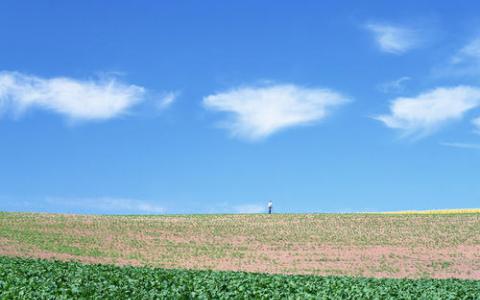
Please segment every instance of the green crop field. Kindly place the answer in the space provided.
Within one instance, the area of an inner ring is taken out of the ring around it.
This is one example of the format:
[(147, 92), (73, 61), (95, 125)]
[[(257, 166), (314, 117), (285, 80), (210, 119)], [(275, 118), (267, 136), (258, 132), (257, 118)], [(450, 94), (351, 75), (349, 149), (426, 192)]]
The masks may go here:
[(271, 275), (254, 273), (157, 269), (143, 267), (121, 267), (109, 265), (88, 265), (77, 263), (14, 258), (0, 257), (0, 299), (70, 299), (74, 298), (93, 299), (189, 299), (193, 298), (204, 299), (283, 299), (287, 298), (308, 299), (478, 299), (480, 295), (480, 281), (452, 279), (385, 279), (288, 275)]

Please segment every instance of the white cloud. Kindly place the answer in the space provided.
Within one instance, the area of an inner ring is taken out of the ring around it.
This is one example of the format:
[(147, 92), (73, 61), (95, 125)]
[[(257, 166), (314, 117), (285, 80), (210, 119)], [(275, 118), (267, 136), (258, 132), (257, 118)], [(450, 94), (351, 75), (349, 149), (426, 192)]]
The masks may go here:
[(264, 206), (257, 204), (242, 204), (244, 205), (239, 205), (234, 207), (234, 211), (237, 213), (245, 214), (256, 213), (261, 213), (266, 211), (264, 210), (266, 210)]
[(113, 77), (102, 80), (79, 80), (63, 77), (45, 78), (14, 72), (0, 72), (0, 109), (20, 114), (31, 108), (40, 108), (56, 112), (74, 120), (99, 120), (112, 118), (126, 112), (128, 108), (142, 101), (145, 91), (143, 87), (121, 83)]
[(443, 146), (453, 147), (456, 148), (469, 149), (480, 150), (480, 144), (462, 143), (458, 143), (442, 142), (444, 143), (439, 143)]
[(404, 76), (400, 78), (392, 81), (386, 82), (382, 84), (379, 86), (379, 90), (384, 93), (396, 93), (403, 92), (405, 89), (405, 82), (406, 82), (412, 79), (408, 76)]
[(468, 42), (468, 43), (455, 52), (456, 53), (450, 57), (450, 59), (437, 66), (432, 69), (432, 72), (435, 77), (467, 77), (471, 76), (478, 77), (480, 74), (480, 37), (476, 37)]
[(177, 98), (179, 94), (179, 92), (170, 92), (163, 94), (160, 99), (157, 103), (157, 108), (160, 109), (160, 110), (165, 109), (172, 105)]
[(452, 57), (452, 61), (450, 61), (454, 64), (459, 64), (465, 62), (470, 62), (473, 60), (477, 62), (480, 62), (480, 38), (475, 38), (468, 43), (463, 47)]
[(341, 105), (348, 101), (343, 95), (327, 89), (315, 88), (306, 88), (290, 84), (283, 85), (272, 85), (264, 87), (242, 87), (207, 96), (203, 100), (204, 106), (208, 109), (231, 114), (231, 118), (227, 119), (223, 124), (234, 136), (250, 140), (256, 140), (264, 138), (280, 130), (294, 126), (313, 123), (326, 117), (334, 107)]
[(472, 123), (475, 127), (477, 132), (480, 133), (480, 117), (478, 117), (474, 119), (473, 118)]
[(419, 32), (413, 29), (407, 27), (388, 24), (378, 23), (368, 23), (366, 27), (374, 36), (376, 42), (380, 49), (385, 52), (393, 54), (402, 54), (412, 49), (417, 47), (421, 41)]
[(95, 213), (116, 214), (160, 214), (165, 213), (165, 208), (154, 203), (140, 200), (125, 198), (100, 197), (98, 198), (53, 198), (51, 197), (46, 199), (47, 203), (51, 205), (55, 205), (56, 209), (65, 212)]
[(423, 136), (433, 132), (446, 122), (462, 118), (465, 112), (480, 106), (480, 89), (468, 86), (456, 86), (458, 87), (441, 88), (437, 88), (421, 94), (415, 97), (403, 97), (393, 100), (390, 109), (390, 114), (374, 117), (381, 121), (388, 127), (401, 130), (407, 135), (416, 134)]

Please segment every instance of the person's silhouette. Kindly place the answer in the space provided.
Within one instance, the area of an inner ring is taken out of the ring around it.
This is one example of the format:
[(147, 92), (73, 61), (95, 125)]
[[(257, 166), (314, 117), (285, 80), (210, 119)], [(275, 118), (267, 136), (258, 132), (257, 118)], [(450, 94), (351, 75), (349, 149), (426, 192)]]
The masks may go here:
[(269, 201), (268, 204), (268, 213), (271, 214), (272, 212), (272, 208), (273, 206), (272, 201)]

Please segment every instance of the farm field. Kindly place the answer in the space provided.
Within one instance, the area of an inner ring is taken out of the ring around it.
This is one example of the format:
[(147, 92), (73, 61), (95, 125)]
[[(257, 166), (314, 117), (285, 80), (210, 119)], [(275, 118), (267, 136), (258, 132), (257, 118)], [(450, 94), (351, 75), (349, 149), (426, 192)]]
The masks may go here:
[(163, 269), (140, 267), (121, 267), (109, 265), (87, 265), (74, 262), (64, 262), (4, 257), (0, 256), (0, 299), (162, 299), (311, 299), (478, 299), (480, 295), (480, 281), (453, 279), (384, 279), (322, 276), (275, 275), (252, 273)]
[(298, 274), (404, 278), (445, 278), (480, 279), (480, 212), (462, 211), (435, 213), (355, 214), (285, 214), (263, 215), (194, 215), (160, 216), (100, 216), (16, 213), (0, 213), (0, 255), (7, 256), (71, 260), (87, 263), (96, 263), (182, 269), (201, 269), (288, 274)]

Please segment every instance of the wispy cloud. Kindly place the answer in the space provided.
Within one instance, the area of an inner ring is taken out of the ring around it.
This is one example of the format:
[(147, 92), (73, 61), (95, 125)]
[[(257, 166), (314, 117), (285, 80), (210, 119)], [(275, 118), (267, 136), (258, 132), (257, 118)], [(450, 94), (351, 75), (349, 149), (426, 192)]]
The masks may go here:
[(376, 119), (382, 122), (388, 127), (401, 130), (406, 136), (415, 135), (422, 137), (432, 133), (444, 124), (449, 121), (461, 119), (465, 112), (480, 106), (480, 89), (475, 87), (465, 86), (459, 86), (455, 87), (443, 87), (434, 89), (421, 94), (415, 97), (404, 97), (393, 99), (390, 109), (390, 114), (377, 116)]
[(253, 213), (261, 213), (266, 211), (265, 206), (263, 206), (259, 204), (241, 204), (243, 205), (234, 206), (233, 208), (236, 213), (246, 214)]
[(372, 33), (379, 48), (383, 51), (392, 54), (403, 54), (410, 50), (419, 46), (422, 42), (421, 35), (419, 31), (409, 27), (384, 23), (371, 22), (366, 24), (366, 29)]
[(480, 37), (476, 37), (470, 41), (464, 46), (452, 57), (451, 62), (451, 63), (455, 64), (459, 64), (467, 62), (472, 62), (472, 60), (476, 62), (480, 62)]
[(262, 87), (253, 87), (249, 86), (236, 88), (231, 90), (207, 96), (203, 100), (204, 107), (211, 110), (230, 113), (230, 117), (223, 122), (222, 126), (229, 130), (233, 136), (249, 140), (256, 140), (264, 138), (280, 130), (290, 127), (312, 123), (324, 119), (334, 108), (347, 102), (346, 97), (334, 91), (321, 88), (307, 88), (291, 84), (273, 85)]
[(160, 214), (165, 213), (165, 208), (154, 203), (146, 201), (127, 198), (104, 197), (92, 198), (72, 198), (50, 197), (45, 200), (49, 206), (54, 208), (60, 212), (87, 213), (110, 214)]
[(145, 91), (144, 87), (123, 83), (114, 77), (95, 80), (80, 80), (64, 77), (46, 78), (15, 72), (6, 72), (0, 72), (0, 111), (9, 111), (19, 115), (32, 108), (39, 108), (55, 112), (73, 120), (103, 120), (112, 118), (124, 113), (132, 106), (142, 101)]
[(480, 133), (480, 117), (478, 117), (474, 119), (473, 118), (472, 123), (475, 127), (476, 132), (479, 133)]
[(172, 105), (176, 100), (178, 97), (180, 93), (178, 91), (176, 92), (169, 92), (161, 95), (161, 96), (157, 103), (157, 108), (161, 110), (165, 109)]
[(410, 80), (412, 79), (406, 75), (395, 80), (390, 81), (380, 84), (378, 87), (379, 90), (384, 93), (399, 93), (404, 91), (405, 89), (405, 83)]
[(469, 41), (464, 45), (458, 49), (456, 51), (454, 54), (440, 64), (434, 67), (431, 72), (434, 77), (470, 77), (477, 78), (480, 74), (480, 37), (475, 37)]
[(443, 142), (439, 144), (443, 146), (444, 146), (457, 148), (468, 149), (480, 150), (480, 144), (463, 143), (459, 143)]

